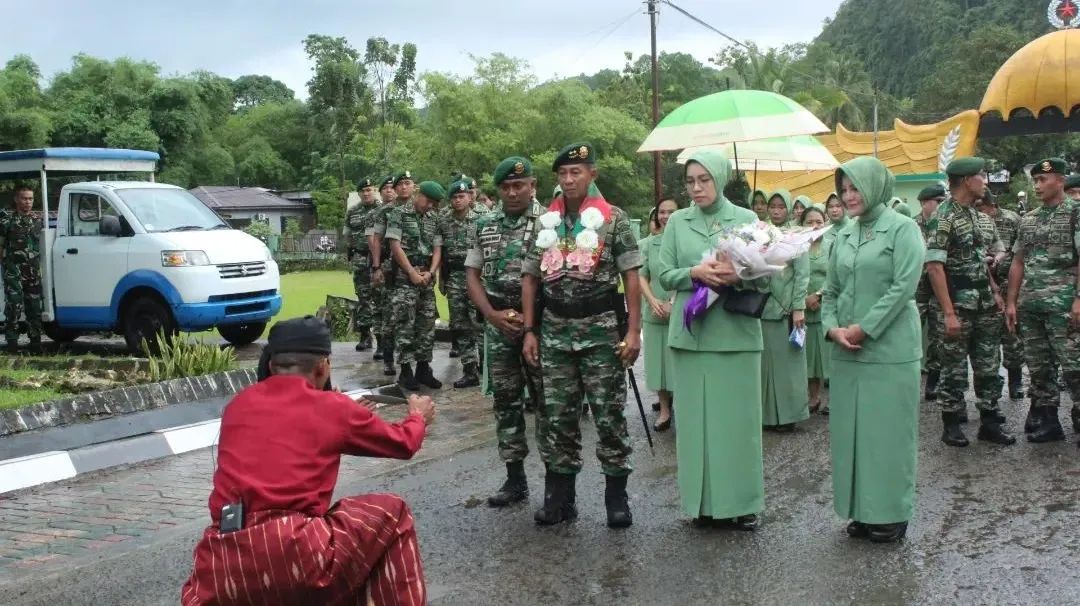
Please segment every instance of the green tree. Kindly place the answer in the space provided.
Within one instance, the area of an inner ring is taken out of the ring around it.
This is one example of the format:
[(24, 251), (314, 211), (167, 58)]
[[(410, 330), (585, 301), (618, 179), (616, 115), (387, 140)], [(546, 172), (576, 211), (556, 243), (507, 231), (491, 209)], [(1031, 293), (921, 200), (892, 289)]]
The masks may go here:
[(231, 86), (235, 108), (241, 111), (269, 103), (287, 103), (295, 99), (295, 93), (285, 84), (266, 75), (244, 75), (232, 81)]
[(0, 74), (0, 149), (13, 149), (41, 147), (47, 144), (52, 126), (52, 117), (44, 102), (44, 97), (38, 83), (41, 75), (38, 67), (28, 55), (19, 55), (8, 61)]
[(240, 185), (247, 187), (257, 186), (273, 189), (280, 189), (292, 182), (291, 168), (272, 147), (267, 140), (259, 136), (251, 138), (243, 145), (239, 149), (236, 156), (238, 160), (235, 169)]
[(316, 132), (321, 131), (326, 153), (336, 159), (339, 185), (344, 185), (346, 178), (346, 154), (356, 128), (370, 113), (371, 100), (369, 91), (364, 81), (365, 71), (358, 52), (350, 46), (346, 39), (312, 34), (304, 40), (304, 49), (309, 59), (314, 61), (313, 76), (308, 82), (309, 106), (316, 124)]

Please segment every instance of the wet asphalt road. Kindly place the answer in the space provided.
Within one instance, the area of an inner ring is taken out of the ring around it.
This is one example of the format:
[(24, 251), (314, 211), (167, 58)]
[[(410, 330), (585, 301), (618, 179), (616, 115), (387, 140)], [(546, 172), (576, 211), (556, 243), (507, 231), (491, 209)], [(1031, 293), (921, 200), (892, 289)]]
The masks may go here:
[[(503, 471), (488, 433), (465, 440), (427, 460), (339, 486), (338, 495), (386, 489), (404, 495), (416, 515), (432, 604), (1079, 604), (1080, 596), (1080, 454), (1071, 431), (1066, 443), (1001, 447), (976, 443), (962, 450), (940, 444), (938, 416), (923, 405), (917, 512), (904, 544), (879, 545), (848, 539), (842, 521), (832, 513), (826, 417), (814, 417), (791, 435), (765, 434), (766, 506), (761, 527), (754, 533), (693, 528), (677, 504), (673, 432), (659, 435), (655, 457), (649, 454), (637, 413), (629, 417), (636, 450), (630, 488), (635, 524), (618, 532), (604, 526), (603, 479), (591, 450), (596, 438), (589, 425), (586, 435), (586, 466), (578, 481), (579, 519), (556, 528), (537, 528), (531, 515), (542, 499), (542, 470), (534, 454), (527, 461), (533, 493), (528, 506), (490, 510), (482, 499), (501, 483)], [(190, 551), (202, 525), (189, 524), (62, 567), (0, 587), (0, 604), (174, 604), (190, 568)], [(1023, 423), (1019, 402), (1008, 409), (1011, 428)], [(965, 426), (972, 439), (977, 424)]]

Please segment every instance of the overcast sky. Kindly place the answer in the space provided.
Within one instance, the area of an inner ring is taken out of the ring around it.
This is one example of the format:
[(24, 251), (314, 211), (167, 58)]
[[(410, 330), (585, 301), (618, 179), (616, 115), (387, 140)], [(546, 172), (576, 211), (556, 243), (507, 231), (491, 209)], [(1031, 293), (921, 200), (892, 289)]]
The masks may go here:
[[(20, 53), (29, 53), (47, 75), (69, 68), (71, 57), (80, 52), (111, 59), (124, 56), (154, 61), (165, 74), (184, 74), (201, 68), (232, 78), (246, 74), (267, 74), (288, 84), (302, 98), (311, 69), (300, 44), (310, 32), (346, 37), (361, 51), (368, 36), (382, 36), (393, 42), (413, 41), (418, 47), (418, 71), (471, 72), (470, 54), (482, 56), (500, 52), (527, 60), (540, 80), (622, 67), (624, 50), (640, 54), (649, 52), (648, 19), (639, 0), (535, 0), (529, 1), (369, 0), (4, 0), (5, 31), (0, 36), (0, 59)], [(764, 47), (812, 39), (821, 30), (823, 19), (833, 15), (842, 0), (815, 0), (776, 2), (764, 0), (674, 0), (677, 5), (737, 39), (753, 41)], [(689, 52), (703, 61), (728, 44), (724, 39), (662, 4), (658, 41), (660, 50)]]

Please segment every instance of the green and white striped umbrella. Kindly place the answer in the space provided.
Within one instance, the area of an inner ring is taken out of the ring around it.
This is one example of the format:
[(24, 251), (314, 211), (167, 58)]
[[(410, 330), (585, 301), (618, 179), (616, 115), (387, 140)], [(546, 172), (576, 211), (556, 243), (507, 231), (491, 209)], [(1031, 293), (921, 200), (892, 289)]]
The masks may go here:
[(824, 145), (813, 136), (809, 135), (765, 139), (736, 143), (687, 148), (680, 153), (677, 159), (678, 163), (685, 163), (688, 157), (695, 152), (705, 150), (721, 150), (731, 160), (733, 168), (744, 171), (764, 171), (768, 172), (832, 170), (841, 165)]
[(664, 151), (790, 136), (829, 132), (828, 127), (809, 111), (796, 102), (782, 95), (761, 90), (729, 90), (708, 95), (686, 103), (667, 115), (650, 134), (639, 148), (639, 152)]

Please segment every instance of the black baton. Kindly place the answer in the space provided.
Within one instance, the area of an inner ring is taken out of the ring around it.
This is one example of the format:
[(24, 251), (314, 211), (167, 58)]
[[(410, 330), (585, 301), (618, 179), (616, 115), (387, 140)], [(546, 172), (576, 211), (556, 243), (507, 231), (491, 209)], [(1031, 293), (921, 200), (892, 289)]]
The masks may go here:
[(646, 414), (641, 397), (634, 372), (632, 368), (627, 368), (627, 373), (637, 404), (638, 409), (642, 420), (651, 453), (655, 456), (653, 441), (650, 429), (647, 421)]

